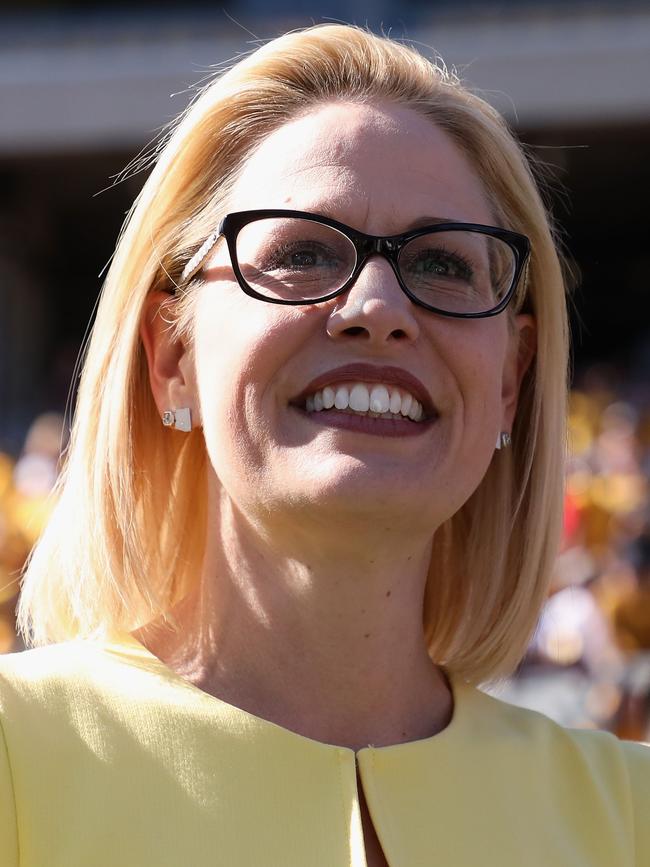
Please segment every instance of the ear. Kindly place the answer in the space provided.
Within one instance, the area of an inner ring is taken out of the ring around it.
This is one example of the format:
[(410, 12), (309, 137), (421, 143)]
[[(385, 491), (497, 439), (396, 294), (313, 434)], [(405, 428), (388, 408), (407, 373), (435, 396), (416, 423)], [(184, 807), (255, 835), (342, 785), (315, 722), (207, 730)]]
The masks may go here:
[(173, 330), (163, 303), (169, 301), (169, 294), (159, 291), (149, 293), (143, 308), (140, 323), (140, 334), (145, 351), (148, 365), (150, 386), (160, 417), (166, 410), (189, 407), (192, 413), (192, 418), (198, 420), (198, 398), (192, 353), (184, 341), (173, 338)]
[(535, 318), (529, 314), (518, 314), (509, 325), (510, 335), (508, 351), (504, 367), (502, 387), (502, 431), (512, 431), (522, 381), (536, 354), (537, 342), (537, 332)]

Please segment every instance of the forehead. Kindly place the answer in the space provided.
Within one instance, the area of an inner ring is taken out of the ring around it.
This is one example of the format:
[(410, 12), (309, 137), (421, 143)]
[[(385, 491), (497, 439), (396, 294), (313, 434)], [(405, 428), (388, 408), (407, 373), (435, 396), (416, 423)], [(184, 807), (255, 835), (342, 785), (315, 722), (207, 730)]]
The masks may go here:
[(479, 177), (464, 153), (441, 128), (412, 109), (388, 104), (366, 105), (330, 102), (278, 128), (264, 139), (243, 166), (230, 199), (230, 211), (263, 208), (290, 208), (327, 214), (368, 232), (383, 233), (397, 232), (426, 217), (484, 223), (494, 222), (486, 193)]

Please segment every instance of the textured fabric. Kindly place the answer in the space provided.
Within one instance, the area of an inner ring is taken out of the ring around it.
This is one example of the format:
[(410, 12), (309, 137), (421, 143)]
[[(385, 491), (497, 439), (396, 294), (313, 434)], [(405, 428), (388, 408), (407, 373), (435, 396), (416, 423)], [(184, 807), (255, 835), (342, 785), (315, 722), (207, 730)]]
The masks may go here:
[(516, 708), (452, 677), (454, 715), (447, 729), (430, 738), (399, 745), (355, 751), (312, 740), (226, 703), (184, 681), (130, 636), (103, 644), (75, 641), (0, 657), (0, 715), (4, 739), (0, 739), (0, 864), (4, 867), (186, 867), (253, 867), (363, 867), (365, 861), (356, 778), (357, 762), (370, 813), (390, 867), (550, 867), (650, 867), (650, 747), (621, 742), (605, 732), (569, 730), (534, 712)]

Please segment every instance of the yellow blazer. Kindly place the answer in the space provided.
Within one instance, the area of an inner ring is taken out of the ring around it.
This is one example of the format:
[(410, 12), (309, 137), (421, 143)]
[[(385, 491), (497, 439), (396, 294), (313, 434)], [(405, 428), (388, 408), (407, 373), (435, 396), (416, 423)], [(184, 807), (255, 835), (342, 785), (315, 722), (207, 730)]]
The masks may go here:
[(450, 726), (433, 737), (400, 745), (353, 750), (312, 740), (212, 697), (180, 678), (129, 635), (101, 643), (73, 641), (0, 657), (0, 717), (4, 738), (0, 738), (0, 867), (282, 867), (366, 867), (356, 777), (357, 766), (375, 827), (390, 867), (650, 867), (650, 748), (602, 732), (566, 729), (537, 712), (516, 708), (452, 677), (455, 709)]

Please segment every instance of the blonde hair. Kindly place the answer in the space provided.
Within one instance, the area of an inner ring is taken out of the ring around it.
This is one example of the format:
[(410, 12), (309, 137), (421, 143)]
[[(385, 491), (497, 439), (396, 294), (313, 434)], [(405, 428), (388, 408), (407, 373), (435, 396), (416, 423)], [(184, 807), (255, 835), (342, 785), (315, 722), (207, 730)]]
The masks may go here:
[[(549, 220), (528, 161), (498, 112), (463, 86), (454, 74), (407, 46), (348, 25), (321, 25), (285, 35), (264, 45), (204, 86), (175, 124), (125, 222), (103, 290), (84, 363), (71, 439), (59, 485), (55, 511), (27, 566), (18, 611), (18, 624), (29, 646), (136, 629), (171, 609), (190, 589), (199, 572), (205, 548), (206, 498), (197, 495), (206, 478), (206, 450), (200, 429), (186, 435), (163, 427), (151, 393), (139, 328), (147, 293), (177, 281), (183, 268), (218, 222), (239, 167), (262, 139), (285, 122), (325, 101), (388, 101), (416, 110), (446, 131), (478, 170), (502, 225), (530, 236), (532, 257), (513, 308), (531, 311), (537, 323), (537, 355), (524, 379), (510, 449), (497, 455), (472, 498), (434, 535), (433, 567), (425, 593), (424, 630), (432, 660), (475, 684), (508, 675), (522, 659), (545, 598), (561, 525), (568, 342), (564, 276)], [(174, 329), (192, 340), (192, 285), (167, 307)]]

